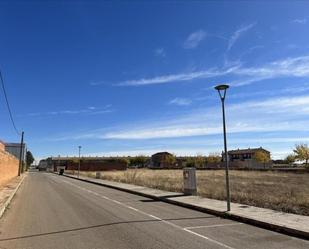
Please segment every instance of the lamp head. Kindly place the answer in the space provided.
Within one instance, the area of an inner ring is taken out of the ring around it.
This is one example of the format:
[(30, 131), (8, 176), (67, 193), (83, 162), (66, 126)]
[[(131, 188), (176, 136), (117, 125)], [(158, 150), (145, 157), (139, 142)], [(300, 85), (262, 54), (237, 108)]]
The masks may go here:
[(224, 101), (226, 95), (226, 91), (229, 87), (230, 86), (226, 84), (223, 84), (215, 86), (216, 91), (217, 90), (222, 101)]
[(215, 89), (219, 91), (225, 90), (229, 88), (229, 85), (225, 84), (221, 84), (223, 85), (219, 85), (215, 86)]

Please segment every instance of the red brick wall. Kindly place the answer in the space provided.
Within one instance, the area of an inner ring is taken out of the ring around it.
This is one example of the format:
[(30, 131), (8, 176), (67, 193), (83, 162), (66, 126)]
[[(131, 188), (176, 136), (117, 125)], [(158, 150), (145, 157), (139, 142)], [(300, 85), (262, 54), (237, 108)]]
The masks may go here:
[(1, 186), (7, 183), (13, 178), (17, 176), (18, 174), (19, 161), (12, 155), (7, 152), (4, 151), (1, 146), (1, 142), (0, 145), (0, 186)]
[[(127, 167), (126, 163), (119, 162), (99, 161), (83, 161), (81, 160), (80, 170), (83, 171), (100, 171), (119, 170), (125, 170), (128, 168)], [(78, 168), (78, 162), (68, 162), (66, 169), (71, 170), (77, 170)]]
[[(127, 168), (127, 163), (120, 160), (111, 160), (107, 159), (101, 160), (83, 160), (82, 158), (80, 168), (81, 171), (99, 171), (120, 170), (126, 170)], [(54, 161), (53, 162), (54, 169), (55, 171), (58, 165), (65, 166), (67, 170), (78, 170), (78, 162), (76, 161), (74, 162), (70, 160), (66, 161), (59, 162), (56, 160)]]

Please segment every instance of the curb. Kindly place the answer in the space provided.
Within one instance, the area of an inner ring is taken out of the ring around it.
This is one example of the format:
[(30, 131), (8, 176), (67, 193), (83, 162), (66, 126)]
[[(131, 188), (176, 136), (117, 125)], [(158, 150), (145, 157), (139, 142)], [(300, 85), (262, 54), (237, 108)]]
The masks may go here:
[(192, 204), (183, 203), (182, 201), (172, 200), (167, 197), (159, 197), (149, 194), (142, 193), (138, 191), (132, 190), (97, 182), (94, 182), (90, 180), (77, 178), (69, 175), (63, 175), (63, 176), (77, 180), (82, 181), (93, 184), (98, 185), (125, 192), (141, 196), (171, 204), (198, 211), (210, 214), (224, 218), (242, 222), (248, 224), (263, 228), (268, 230), (273, 231), (287, 235), (300, 238), (302, 239), (309, 240), (309, 232), (299, 230), (281, 225), (273, 224), (262, 221), (248, 217), (244, 216), (240, 216), (229, 212), (224, 212), (202, 207), (196, 206)]
[(1, 204), (0, 211), (0, 218), (2, 217), (5, 211), (15, 195), (19, 188), (25, 178), (25, 175), (23, 175), (20, 181), (12, 192), (9, 197), (5, 202), (2, 206)]
[(179, 206), (195, 210), (202, 212), (207, 213), (224, 218), (232, 220), (237, 221), (265, 229), (283, 234), (299, 238), (307, 240), (309, 240), (309, 233), (307, 232), (288, 227), (281, 225), (273, 224), (255, 219), (248, 217), (244, 216), (240, 216), (229, 212), (222, 212), (215, 210), (207, 208), (197, 206), (189, 204), (174, 200), (165, 199), (161, 199), (161, 201)]

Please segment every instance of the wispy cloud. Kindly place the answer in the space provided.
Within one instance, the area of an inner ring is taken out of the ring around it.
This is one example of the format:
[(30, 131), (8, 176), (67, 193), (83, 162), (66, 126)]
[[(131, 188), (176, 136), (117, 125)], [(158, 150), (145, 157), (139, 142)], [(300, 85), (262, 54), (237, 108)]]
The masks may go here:
[(292, 97), (290, 96), (286, 97), (282, 97), (272, 98), (261, 101), (254, 101), (237, 104), (231, 105), (230, 109), (235, 110), (240, 109), (244, 107), (257, 110), (263, 110), (264, 113), (293, 113), (293, 115), (298, 115), (296, 114), (304, 115), (309, 114), (309, 95), (302, 95), (304, 96), (300, 96)]
[(291, 58), (287, 58), (280, 60), (275, 61), (258, 66), (252, 67), (242, 67), (240, 63), (236, 63), (236, 64), (230, 67), (226, 68), (212, 68), (199, 71), (184, 73), (165, 75), (157, 76), (150, 78), (144, 78), (132, 80), (129, 80), (116, 84), (116, 86), (136, 86), (158, 84), (164, 84), (176, 82), (187, 81), (191, 81), (199, 79), (207, 78), (211, 78), (223, 76), (232, 76), (237, 78), (230, 83), (234, 86), (239, 86), (246, 85), (263, 80), (284, 77), (309, 77), (309, 55), (303, 56)]
[(237, 76), (242, 76), (242, 79), (232, 82), (231, 85), (238, 86), (246, 85), (255, 82), (267, 79), (277, 78), (284, 77), (309, 77), (309, 56), (299, 56), (301, 57), (288, 58), (281, 60), (275, 61), (267, 64), (263, 66), (255, 67), (244, 68), (240, 68), (234, 72)]
[[(289, 95), (293, 94), (297, 94), (307, 92), (309, 92), (309, 83), (306, 83), (301, 85), (283, 88), (275, 91), (264, 90), (264, 91), (245, 92), (241, 92), (232, 94), (229, 95), (229, 98), (235, 98), (237, 99), (246, 97), (251, 96), (249, 97), (258, 96), (276, 96), (289, 94)], [(209, 96), (201, 98), (201, 100), (203, 100), (207, 99), (211, 96)]]
[(282, 93), (286, 93), (293, 94), (300, 93), (304, 92), (309, 91), (309, 83), (307, 83), (301, 86), (295, 87), (291, 87), (285, 88), (281, 90)]
[(18, 116), (28, 116), (32, 117), (41, 116), (47, 116), (66, 115), (74, 115), (83, 114), (92, 115), (108, 113), (113, 112), (112, 108), (111, 110), (112, 104), (111, 106), (110, 104), (103, 107), (97, 107), (89, 106), (88, 108), (77, 110), (60, 110), (56, 111), (40, 112), (34, 112), (21, 115)]
[(198, 79), (215, 77), (225, 75), (230, 73), (235, 70), (236, 70), (236, 66), (225, 70), (222, 70), (214, 68), (206, 70), (191, 72), (187, 73), (173, 74), (168, 75), (158, 76), (151, 78), (145, 78), (133, 80), (130, 80), (126, 81), (116, 84), (116, 86), (138, 86), (142, 85), (161, 84), (175, 82), (184, 81), (188, 81)]
[(95, 86), (104, 85), (108, 85), (111, 83), (107, 81), (93, 81), (88, 84), (91, 86)]
[[(308, 116), (309, 112), (309, 95), (305, 95), (296, 97), (272, 98), (263, 100), (238, 103), (227, 106), (228, 113), (228, 117), (234, 117), (228, 123), (228, 131), (231, 135), (233, 133), (256, 132), (301, 131), (309, 131), (309, 119), (303, 118)], [(127, 126), (123, 129), (119, 129), (102, 133), (96, 132), (92, 134), (87, 134), (88, 137), (99, 139), (125, 139), (134, 140), (147, 139), (170, 138), (200, 136), (221, 134), (222, 132), (220, 111), (213, 107), (200, 110), (192, 110), (190, 115), (176, 117), (155, 123), (151, 121), (147, 123), (132, 127)]]
[(192, 101), (191, 99), (186, 98), (182, 98), (176, 97), (178, 98), (175, 98), (170, 101), (169, 100), (169, 104), (181, 106), (186, 106), (191, 105)]
[(158, 48), (154, 50), (154, 52), (155, 56), (160, 57), (166, 57), (166, 53), (164, 49), (165, 48)]
[(292, 23), (301, 24), (306, 24), (307, 23), (307, 19), (305, 18), (301, 18), (303, 19), (296, 19), (292, 20)]
[(242, 34), (248, 31), (256, 25), (256, 23), (253, 23), (245, 26), (243, 26), (234, 32), (232, 36), (230, 38), (228, 42), (228, 46), (227, 49), (228, 51), (233, 47), (236, 42), (240, 37)]
[[(127, 131), (121, 131), (108, 133), (97, 137), (103, 139), (118, 139), (131, 140), (150, 139), (167, 138), (188, 137), (197, 136), (216, 135), (222, 133), (222, 129), (218, 123), (215, 127), (209, 127), (205, 126), (201, 127), (194, 127), (190, 126), (186, 127), (176, 126), (172, 126), (148, 129), (143, 129)], [(256, 124), (250, 123), (237, 123), (229, 125), (228, 130), (229, 134), (236, 133), (258, 132), (281, 131), (292, 131), (303, 125), (309, 124), (309, 122), (293, 122), (295, 123), (299, 123), (295, 128), (290, 126), (294, 123), (285, 122), (281, 124), (273, 124), (265, 125), (260, 122)], [(308, 131), (309, 129), (305, 129)]]
[(199, 46), (199, 45), (206, 37), (207, 33), (203, 30), (199, 30), (190, 34), (187, 38), (183, 44), (183, 47), (186, 49), (193, 49)]
[[(127, 143), (131, 145), (114, 152), (118, 154), (130, 152), (129, 154), (133, 155), (140, 154), (147, 151), (151, 154), (161, 150), (176, 151), (179, 149), (180, 154), (195, 154), (199, 151), (209, 152), (218, 150), (222, 145), (222, 120), (220, 106), (218, 102), (215, 107), (210, 107), (199, 109), (193, 109), (185, 114), (174, 114), (170, 117), (159, 120), (145, 120), (139, 124), (133, 123), (127, 123), (117, 127), (109, 127), (77, 133), (60, 137), (53, 137), (50, 141), (81, 140), (112, 140), (114, 144), (120, 144)], [(291, 150), (295, 143), (306, 141), (308, 140), (309, 122), (309, 94), (298, 96), (273, 97), (262, 100), (238, 102), (233, 104), (227, 103), (226, 107), (227, 115), (227, 128), (229, 139), (229, 148), (256, 146), (269, 146), (273, 154), (279, 157), (286, 153), (278, 153), (287, 147), (281, 143), (291, 144)], [(108, 148), (104, 155), (109, 155)]]

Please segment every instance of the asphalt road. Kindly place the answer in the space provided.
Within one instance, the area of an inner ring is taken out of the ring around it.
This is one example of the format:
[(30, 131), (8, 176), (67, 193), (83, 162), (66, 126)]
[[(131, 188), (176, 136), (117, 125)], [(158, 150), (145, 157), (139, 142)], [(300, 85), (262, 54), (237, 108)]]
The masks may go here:
[(279, 249), (298, 248), (309, 248), (309, 241), (302, 240), (248, 225), (220, 218), (207, 214), (115, 190), (48, 173), (32, 172), (24, 181), (8, 209), (0, 221), (0, 249), (43, 249), (47, 248), (54, 249), (96, 249), (107, 248), (120, 249), (125, 248), (144, 249), (179, 248), (190, 249), (209, 248), (213, 249), (234, 248), (242, 248), (246, 249), (255, 248)]

